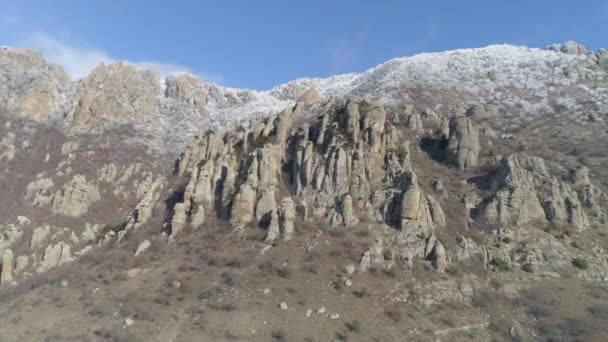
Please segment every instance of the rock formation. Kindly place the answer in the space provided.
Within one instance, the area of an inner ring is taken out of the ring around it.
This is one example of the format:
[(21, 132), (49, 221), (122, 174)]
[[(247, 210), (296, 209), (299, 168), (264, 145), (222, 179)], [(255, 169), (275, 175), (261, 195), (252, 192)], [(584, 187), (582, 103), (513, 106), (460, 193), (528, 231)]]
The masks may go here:
[(2, 259), (0, 275), (0, 285), (10, 284), (13, 280), (13, 267), (14, 263), (13, 256), (13, 252), (9, 249), (5, 249), (2, 255)]
[(45, 250), (40, 266), (38, 270), (40, 272), (46, 271), (60, 265), (64, 264), (72, 259), (71, 249), (70, 245), (62, 241), (58, 243), (54, 244), (49, 244)]
[(463, 171), (467, 171), (477, 166), (477, 163), (480, 150), (478, 129), (477, 129), (471, 120), (465, 117), (455, 117), (450, 121), (449, 130), (449, 138), (446, 153), (446, 157), (447, 161)]
[(80, 216), (87, 212), (89, 206), (101, 198), (98, 188), (93, 184), (87, 181), (86, 177), (82, 175), (77, 175), (72, 178), (71, 182), (67, 183), (62, 191), (57, 191), (53, 198), (52, 205), (52, 209), (53, 213), (76, 217)]
[(574, 171), (570, 182), (564, 181), (549, 173), (544, 161), (540, 158), (515, 155), (510, 155), (502, 159), (492, 177), (492, 188), (497, 188), (496, 192), (478, 205), (477, 209), (480, 216), (491, 222), (520, 225), (531, 222), (548, 222), (554, 224), (568, 225), (580, 230), (588, 228), (590, 224), (589, 216), (592, 215), (592, 221), (605, 222), (605, 208), (599, 205), (600, 199), (606, 196), (590, 183), (585, 168)]

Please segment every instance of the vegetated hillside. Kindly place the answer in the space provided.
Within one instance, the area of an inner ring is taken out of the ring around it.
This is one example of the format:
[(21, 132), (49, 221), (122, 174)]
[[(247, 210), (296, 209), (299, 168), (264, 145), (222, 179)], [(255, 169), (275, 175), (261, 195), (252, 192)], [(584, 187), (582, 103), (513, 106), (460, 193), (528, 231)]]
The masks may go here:
[(573, 42), (543, 50), (509, 46), (497, 46), (399, 58), (365, 72), (322, 79), (297, 80), (263, 93), (209, 85), (185, 74), (161, 79), (157, 74), (120, 63), (99, 67), (86, 79), (74, 80), (30, 51), (2, 49), (0, 74), (6, 82), (0, 97), (4, 112), (0, 129), (0, 186), (5, 189), (0, 210), (1, 299), (0, 336), (7, 340), (322, 340), (535, 340), (540, 339), (595, 340), (607, 337), (608, 200), (605, 194), (608, 176), (606, 51), (588, 52)]

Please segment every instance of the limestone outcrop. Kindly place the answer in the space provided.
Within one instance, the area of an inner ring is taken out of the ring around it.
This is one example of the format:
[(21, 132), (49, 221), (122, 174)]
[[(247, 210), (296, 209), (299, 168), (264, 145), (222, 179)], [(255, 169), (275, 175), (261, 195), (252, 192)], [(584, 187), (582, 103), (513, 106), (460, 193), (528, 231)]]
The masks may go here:
[(180, 74), (176, 75), (171, 75), (166, 78), (165, 83), (166, 87), (165, 92), (165, 96), (168, 98), (175, 99), (189, 104), (195, 108), (201, 114), (206, 112), (207, 98), (209, 90), (207, 85), (191, 75), (185, 74)]
[(62, 190), (55, 193), (52, 203), (52, 213), (75, 217), (80, 216), (87, 212), (90, 205), (99, 200), (101, 197), (98, 187), (94, 184), (88, 181), (84, 175), (75, 175), (70, 182), (66, 184)]
[(125, 123), (140, 119), (157, 111), (156, 102), (156, 97), (160, 90), (160, 82), (158, 74), (149, 70), (139, 70), (133, 66), (118, 62), (107, 65), (101, 65), (94, 69), (84, 81), (76, 95), (77, 103), (69, 118), (75, 127), (85, 127), (109, 122), (115, 123)]
[(46, 248), (43, 255), (38, 272), (46, 271), (55, 267), (63, 264), (72, 260), (71, 246), (62, 241), (55, 244), (49, 244)]
[(26, 118), (36, 122), (44, 123), (54, 119), (54, 115), (60, 108), (62, 95), (69, 89), (70, 77), (59, 66), (48, 63), (40, 53), (25, 49), (12, 49), (1, 47), (0, 52), (0, 107), (21, 115)]
[(36, 179), (27, 185), (26, 193), (25, 196), (26, 200), (30, 201), (34, 207), (45, 207), (49, 205), (53, 199), (53, 194), (51, 190), (54, 186), (53, 178), (47, 178), (42, 175), (44, 174), (39, 174)]
[(554, 175), (550, 174), (543, 159), (539, 158), (520, 155), (511, 155), (502, 158), (496, 170), (493, 174), (490, 187), (498, 190), (482, 201), (477, 207), (478, 215), (490, 222), (494, 222), (505, 225), (520, 225), (532, 222), (546, 222), (554, 224), (571, 226), (579, 230), (583, 230), (589, 227), (591, 223), (606, 223), (606, 196), (589, 181), (587, 168), (580, 168), (572, 172), (568, 180), (563, 180)]
[(477, 166), (478, 159), (480, 150), (478, 129), (476, 127), (470, 119), (465, 117), (456, 117), (451, 120), (449, 126), (449, 135), (448, 144), (446, 150), (446, 158), (448, 163), (452, 164), (462, 171), (467, 171), (472, 169)]
[(5, 249), (2, 255), (2, 261), (0, 265), (1, 266), (0, 277), (0, 285), (10, 284), (13, 280), (13, 270), (14, 264), (13, 253), (11, 249)]
[[(356, 97), (344, 102), (329, 101), (320, 104), (315, 93), (309, 93), (293, 107), (261, 121), (253, 121), (247, 126), (222, 134), (212, 131), (192, 140), (185, 149), (176, 166), (176, 174), (189, 176), (189, 181), (183, 192), (182, 201), (175, 206), (171, 229), (175, 235), (187, 224), (196, 225), (200, 220), (196, 213), (214, 214), (230, 222), (236, 231), (240, 231), (248, 227), (258, 227), (266, 230), (265, 241), (271, 243), (280, 238), (288, 242), (296, 233), (294, 223), (300, 215), (307, 215), (324, 220), (336, 228), (353, 226), (363, 220), (381, 222), (397, 230), (404, 231), (411, 243), (425, 244), (426, 239), (435, 229), (446, 226), (446, 219), (439, 200), (426, 193), (412, 168), (407, 132), (392, 125), (382, 107)], [(438, 268), (444, 269), (444, 251), (438, 246), (439, 259)], [(441, 121), (438, 117), (428, 114), (426, 120), (439, 127)], [(424, 260), (429, 254), (415, 253)], [(301, 122), (297, 127), (292, 127), (294, 121)], [(376, 259), (370, 251), (369, 259)]]

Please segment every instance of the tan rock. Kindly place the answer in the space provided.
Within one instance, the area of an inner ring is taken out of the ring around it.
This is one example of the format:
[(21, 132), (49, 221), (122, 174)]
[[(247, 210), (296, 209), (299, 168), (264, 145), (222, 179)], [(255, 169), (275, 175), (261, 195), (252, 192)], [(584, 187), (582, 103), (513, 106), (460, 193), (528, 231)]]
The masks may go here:
[(478, 129), (477, 129), (471, 120), (465, 117), (456, 117), (451, 120), (449, 130), (450, 134), (446, 151), (446, 157), (448, 162), (454, 165), (463, 171), (467, 171), (477, 166), (477, 163), (480, 150)]
[(165, 96), (181, 101), (186, 102), (193, 106), (200, 113), (206, 113), (207, 98), (209, 90), (207, 85), (202, 82), (198, 79), (188, 74), (181, 74), (179, 75), (171, 75), (167, 77), (165, 81), (166, 87), (165, 92)]
[(52, 178), (45, 178), (41, 175), (38, 175), (38, 177), (27, 185), (25, 192), (25, 199), (29, 201), (36, 208), (41, 208), (45, 207), (49, 205), (53, 199), (53, 194), (51, 190), (55, 185)]
[(84, 175), (77, 175), (72, 178), (72, 180), (64, 186), (62, 190), (55, 193), (52, 203), (52, 210), (54, 214), (60, 214), (74, 217), (78, 217), (86, 213), (90, 205), (102, 198), (96, 185), (87, 181)]
[(50, 234), (50, 226), (46, 225), (42, 227), (36, 227), (33, 231), (32, 236), (30, 242), (30, 248), (34, 250), (39, 248), (45, 245), (44, 243)]
[(294, 223), (296, 216), (296, 211), (295, 204), (291, 198), (292, 197), (287, 197), (282, 200), (278, 213), (279, 222), (280, 226), (280, 230), (283, 241), (287, 241), (291, 240), (295, 232)]
[(266, 243), (271, 243), (275, 241), (280, 235), (280, 229), (279, 218), (276, 210), (272, 210), (269, 214), (269, 218), (267, 232), (265, 240)]
[(234, 228), (238, 229), (242, 229), (248, 224), (252, 222), (254, 218), (255, 200), (256, 194), (255, 190), (248, 184), (244, 184), (240, 189), (235, 198), (232, 205), (231, 218), (231, 223)]
[(76, 107), (70, 117), (72, 125), (76, 127), (88, 127), (101, 123), (113, 122), (113, 124), (133, 122), (157, 112), (156, 98), (160, 91), (159, 75), (149, 70), (139, 70), (134, 66), (117, 62), (109, 65), (101, 65), (93, 70), (76, 93), (77, 102)]
[(184, 229), (187, 222), (187, 216), (186, 212), (189, 207), (184, 203), (177, 203), (174, 207), (174, 213), (173, 218), (171, 222), (171, 232), (170, 241), (174, 241), (180, 234)]
[(195, 229), (200, 228), (205, 221), (206, 217), (205, 209), (204, 208), (202, 204), (199, 204), (194, 210), (193, 214), (192, 215), (191, 223), (194, 230)]
[(147, 240), (142, 241), (138, 246), (135, 253), (135, 256), (138, 256), (145, 252), (151, 245), (151, 243), (150, 241), (146, 239)]
[(346, 226), (350, 226), (355, 224), (359, 222), (359, 220), (354, 214), (352, 198), (349, 194), (346, 194), (343, 198), (341, 204), (341, 209), (343, 220), (344, 225)]
[(0, 141), (0, 161), (3, 160), (12, 161), (15, 157), (16, 153), (15, 140), (15, 134), (9, 131)]
[(26, 255), (22, 255), (17, 257), (15, 271), (14, 273), (17, 275), (21, 274), (27, 267), (29, 263), (29, 260), (27, 256)]
[(256, 222), (259, 224), (266, 225), (270, 218), (271, 212), (276, 209), (275, 193), (273, 188), (266, 188), (262, 193), (257, 202), (255, 210)]
[(38, 272), (41, 272), (49, 270), (57, 266), (67, 262), (72, 259), (71, 254), (71, 247), (65, 242), (62, 241), (56, 244), (49, 244), (45, 250)]
[(0, 284), (3, 285), (8, 284), (13, 281), (13, 265), (14, 267), (13, 253), (11, 249), (5, 249), (2, 255), (2, 267), (0, 275)]
[(436, 241), (431, 255), (431, 259), (434, 267), (436, 268), (438, 272), (443, 273), (447, 270), (448, 264), (448, 260), (446, 251), (444, 245), (440, 241)]

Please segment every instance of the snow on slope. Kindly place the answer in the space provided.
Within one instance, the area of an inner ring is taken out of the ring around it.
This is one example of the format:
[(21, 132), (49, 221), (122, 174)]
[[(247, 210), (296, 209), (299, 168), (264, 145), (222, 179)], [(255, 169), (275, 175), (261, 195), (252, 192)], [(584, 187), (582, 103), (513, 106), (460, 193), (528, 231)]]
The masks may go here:
[(598, 111), (608, 111), (606, 83), (600, 82), (601, 86), (581, 86), (583, 81), (605, 80), (606, 71), (589, 64), (587, 56), (562, 53), (549, 50), (508, 45), (494, 45), (483, 48), (458, 50), (436, 53), (425, 53), (409, 57), (397, 58), (358, 74), (346, 74), (323, 79), (319, 78), (305, 78), (292, 81), (264, 92), (253, 92), (254, 101), (210, 111), (212, 125), (221, 127), (278, 111), (292, 103), (308, 88), (316, 88), (324, 99), (331, 96), (340, 98), (350, 95), (361, 95), (389, 106), (416, 101), (452, 104), (481, 103), (493, 103), (511, 110), (518, 108), (529, 111), (532, 116), (536, 112), (549, 111), (553, 101), (568, 104), (574, 109), (582, 102), (594, 100)]
[[(394, 59), (361, 73), (339, 75), (327, 78), (302, 78), (277, 86), (267, 91), (257, 91), (224, 87), (198, 81), (196, 91), (207, 101), (203, 112), (189, 99), (168, 98), (164, 93), (164, 80), (160, 80), (157, 109), (133, 123), (146, 134), (142, 138), (134, 135), (133, 139), (144, 140), (158, 150), (178, 150), (185, 139), (210, 128), (223, 129), (245, 123), (252, 119), (268, 116), (294, 104), (300, 95), (309, 88), (315, 88), (324, 99), (335, 97), (341, 99), (353, 95), (365, 97), (397, 110), (403, 104), (412, 103), (419, 107), (425, 106), (432, 107), (441, 114), (447, 115), (451, 106), (466, 106), (474, 103), (486, 106), (490, 117), (497, 128), (508, 130), (556, 116), (577, 123), (588, 124), (587, 116), (594, 115), (593, 124), (606, 123), (608, 112), (608, 52), (601, 50), (596, 53), (587, 53), (584, 48), (574, 43), (543, 49), (506, 45), (494, 45), (481, 48), (422, 54)], [(35, 79), (45, 81), (50, 67), (24, 69), (21, 54), (17, 59), (6, 58), (9, 64), (0, 64), (0, 80), (5, 74), (5, 81), (0, 86), (0, 102), (6, 107), (19, 108), (12, 103), (31, 87), (30, 80)], [(73, 96), (80, 83), (67, 81), (58, 85), (55, 79), (64, 80), (60, 70), (56, 70), (60, 76), (52, 76), (48, 82), (59, 100), (55, 107), (55, 115), (62, 123), (73, 103)], [(41, 55), (24, 53), (31, 61), (24, 65), (46, 65)]]

